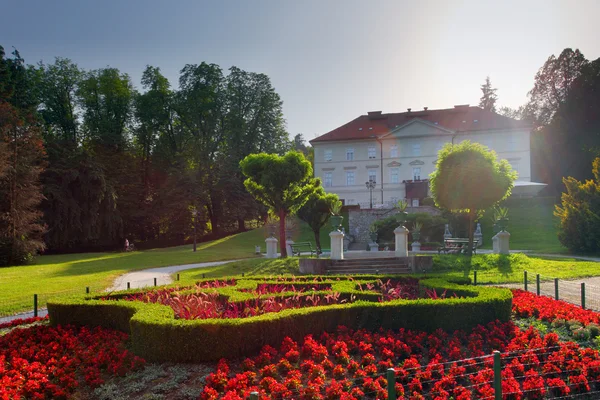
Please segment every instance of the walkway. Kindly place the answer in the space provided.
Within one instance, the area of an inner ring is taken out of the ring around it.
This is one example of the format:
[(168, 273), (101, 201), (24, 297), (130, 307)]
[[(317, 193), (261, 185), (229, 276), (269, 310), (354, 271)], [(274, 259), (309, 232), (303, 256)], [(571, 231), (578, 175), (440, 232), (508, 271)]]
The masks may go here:
[(156, 277), (157, 285), (166, 285), (173, 282), (171, 275), (184, 270), (217, 266), (233, 262), (239, 261), (241, 260), (228, 260), (226, 261), (210, 262), (161, 267), (135, 271), (122, 275), (116, 279), (111, 288), (107, 289), (107, 291), (127, 290), (127, 283), (130, 282), (130, 288), (140, 288), (154, 285), (154, 280)]

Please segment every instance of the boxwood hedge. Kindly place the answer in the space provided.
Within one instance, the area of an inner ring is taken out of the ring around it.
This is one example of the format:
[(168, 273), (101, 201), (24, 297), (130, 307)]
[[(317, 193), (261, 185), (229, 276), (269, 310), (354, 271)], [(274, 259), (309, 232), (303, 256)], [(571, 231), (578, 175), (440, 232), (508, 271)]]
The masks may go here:
[[(267, 344), (276, 346), (287, 336), (300, 341), (306, 334), (318, 334), (324, 331), (334, 331), (340, 324), (355, 329), (403, 328), (422, 330), (431, 332), (439, 328), (449, 331), (466, 329), (495, 320), (508, 321), (511, 313), (512, 294), (509, 289), (464, 285), (469, 281), (458, 279), (450, 281), (439, 278), (427, 278), (420, 281), (421, 287), (457, 294), (460, 298), (401, 300), (378, 302), (379, 295), (358, 290), (357, 285), (395, 277), (363, 276), (353, 279), (329, 276), (321, 278), (323, 283), (331, 283), (332, 289), (346, 296), (356, 296), (356, 301), (351, 303), (293, 309), (246, 318), (190, 320), (176, 319), (172, 308), (162, 305), (122, 300), (122, 296), (144, 290), (132, 290), (103, 295), (79, 295), (52, 299), (47, 302), (51, 324), (70, 324), (107, 327), (130, 333), (134, 352), (149, 361), (198, 362), (251, 355)], [(234, 301), (242, 301), (254, 295), (237, 289), (254, 289), (258, 283), (283, 283), (255, 278), (242, 278), (233, 286), (211, 289)], [(285, 296), (292, 293), (282, 293), (276, 295)]]

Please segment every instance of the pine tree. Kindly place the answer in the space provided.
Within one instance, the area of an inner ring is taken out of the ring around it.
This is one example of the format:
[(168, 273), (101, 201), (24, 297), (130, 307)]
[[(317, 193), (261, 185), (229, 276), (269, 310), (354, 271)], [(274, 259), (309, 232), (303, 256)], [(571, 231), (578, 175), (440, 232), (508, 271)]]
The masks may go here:
[(492, 88), (491, 81), (489, 76), (487, 76), (485, 84), (481, 85), (481, 90), (483, 94), (480, 100), (479, 107), (489, 111), (496, 112), (495, 102), (497, 101), (496, 88)]

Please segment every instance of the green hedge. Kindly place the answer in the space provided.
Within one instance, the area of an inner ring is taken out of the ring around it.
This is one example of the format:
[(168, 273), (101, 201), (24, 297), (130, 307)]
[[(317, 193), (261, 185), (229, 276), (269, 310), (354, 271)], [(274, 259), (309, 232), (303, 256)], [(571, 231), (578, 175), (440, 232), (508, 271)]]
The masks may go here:
[[(266, 344), (277, 346), (287, 336), (300, 341), (306, 334), (318, 334), (324, 331), (334, 331), (340, 324), (355, 329), (403, 328), (430, 331), (440, 328), (448, 331), (466, 329), (495, 320), (508, 321), (511, 313), (512, 293), (507, 289), (462, 285), (437, 278), (420, 280), (421, 286), (436, 290), (438, 294), (445, 290), (450, 294), (454, 293), (465, 298), (398, 300), (380, 303), (376, 301), (378, 296), (356, 290), (356, 285), (387, 277), (378, 276), (369, 278), (362, 277), (358, 280), (326, 278), (326, 282), (331, 282), (334, 290), (346, 295), (354, 295), (361, 300), (347, 304), (290, 309), (249, 318), (233, 319), (175, 320), (173, 310), (167, 306), (120, 300), (122, 293), (115, 296), (116, 300), (100, 300), (98, 296), (75, 296), (53, 299), (47, 303), (51, 324), (70, 324), (108, 327), (130, 333), (134, 352), (149, 361), (196, 362), (216, 360), (223, 357), (234, 358), (253, 354)], [(255, 288), (259, 280), (241, 279), (236, 286), (216, 289), (222, 295), (229, 297), (229, 301), (241, 301), (250, 294), (237, 291), (240, 287)], [(466, 283), (464, 279), (457, 279), (458, 283)], [(293, 295), (290, 291), (280, 296)], [(128, 293), (140, 292), (131, 289)]]

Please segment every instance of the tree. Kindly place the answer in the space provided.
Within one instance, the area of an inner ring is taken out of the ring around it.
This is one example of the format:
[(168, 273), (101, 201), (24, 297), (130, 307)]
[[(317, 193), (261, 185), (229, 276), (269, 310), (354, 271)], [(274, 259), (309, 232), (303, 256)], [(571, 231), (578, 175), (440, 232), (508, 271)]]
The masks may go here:
[(467, 213), (469, 220), (469, 242), (468, 253), (471, 254), (473, 242), (473, 223), (485, 209), (492, 207), (509, 196), (517, 175), (506, 160), (498, 160), (495, 152), (479, 144), (465, 141), (457, 145), (446, 144), (439, 153), (435, 171), (430, 176), (431, 191), (435, 202), (438, 207), (457, 213)]
[(282, 156), (264, 153), (247, 155), (240, 163), (242, 172), (246, 178), (244, 184), (248, 191), (258, 200), (279, 216), (280, 222), (280, 250), (282, 257), (286, 257), (285, 228), (285, 222), (286, 216), (297, 211), (307, 200), (320, 184), (320, 180), (312, 178), (313, 174), (312, 166), (301, 153), (291, 151)]
[(45, 228), (41, 220), (41, 213), (38, 208), (42, 195), (39, 177), (44, 167), (44, 147), (34, 114), (36, 105), (31, 92), (31, 84), (27, 70), (19, 53), (15, 50), (13, 59), (4, 59), (4, 49), (0, 45), (0, 154), (0, 227), (0, 265), (11, 265), (27, 262), (39, 251), (44, 249), (42, 238)]
[(327, 193), (319, 186), (308, 198), (308, 199), (304, 205), (298, 209), (297, 214), (298, 217), (309, 225), (314, 234), (316, 244), (318, 251), (321, 251), (320, 234), (320, 230), (327, 222), (332, 214), (332, 210), (336, 204), (340, 202), (339, 197), (335, 194), (331, 193)]
[(562, 194), (561, 205), (555, 207), (555, 215), (560, 218), (558, 237), (560, 242), (570, 250), (576, 252), (590, 253), (600, 251), (600, 158), (595, 158), (592, 170), (594, 179), (582, 182), (572, 177), (562, 179), (567, 190)]
[(481, 84), (481, 89), (483, 94), (480, 100), (479, 107), (487, 111), (496, 112), (495, 104), (497, 100), (497, 96), (496, 94), (497, 88), (492, 88), (491, 81), (488, 75), (485, 82), (482, 86)]
[(534, 86), (532, 90), (528, 93), (529, 97), (529, 101), (527, 107), (534, 118), (538, 127), (548, 125), (556, 112), (566, 99), (570, 91), (572, 83), (579, 77), (583, 68), (588, 62), (581, 52), (577, 49), (565, 48), (558, 57), (551, 55), (536, 74)]

